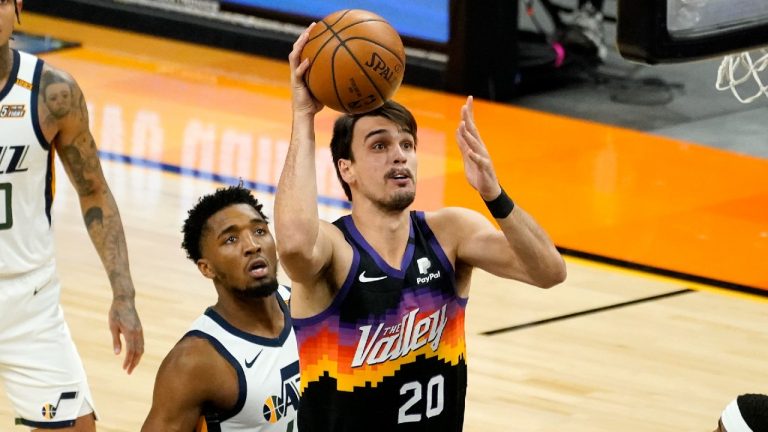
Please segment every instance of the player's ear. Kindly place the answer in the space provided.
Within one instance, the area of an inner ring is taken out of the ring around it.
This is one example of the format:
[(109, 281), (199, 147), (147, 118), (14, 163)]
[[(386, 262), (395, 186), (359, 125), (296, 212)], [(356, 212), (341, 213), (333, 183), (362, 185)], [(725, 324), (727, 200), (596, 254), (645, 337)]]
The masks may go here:
[(351, 161), (348, 159), (339, 159), (337, 163), (339, 172), (343, 180), (348, 184), (353, 179), (353, 175), (351, 165)]
[(17, 0), (16, 4), (17, 10), (17, 14), (21, 12), (23, 7), (23, 0)]
[(197, 261), (197, 266), (199, 270), (203, 276), (210, 279), (214, 279), (215, 274), (209, 262), (204, 258), (202, 258)]

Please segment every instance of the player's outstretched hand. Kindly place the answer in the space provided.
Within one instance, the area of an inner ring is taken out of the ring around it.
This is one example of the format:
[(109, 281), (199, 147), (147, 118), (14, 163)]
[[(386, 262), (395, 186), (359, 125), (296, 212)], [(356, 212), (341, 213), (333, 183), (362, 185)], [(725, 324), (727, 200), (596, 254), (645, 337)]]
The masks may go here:
[(292, 100), (293, 110), (296, 113), (314, 114), (320, 111), (324, 106), (312, 96), (304, 80), (304, 76), (310, 65), (309, 59), (301, 60), (301, 53), (308, 40), (309, 34), (315, 23), (312, 23), (299, 37), (295, 42), (292, 50), (289, 56), (289, 63), (291, 71)]
[(122, 350), (121, 336), (125, 339), (126, 351), (123, 368), (129, 375), (139, 363), (144, 351), (144, 339), (142, 326), (137, 313), (133, 299), (114, 299), (109, 312), (109, 327), (112, 335), (114, 351), (116, 355), (120, 354)]
[(456, 137), (463, 159), (465, 174), (470, 185), (478, 191), (484, 200), (491, 201), (500, 195), (501, 189), (490, 156), (475, 124), (473, 109), (473, 97), (469, 96), (461, 109), (461, 120), (456, 131)]

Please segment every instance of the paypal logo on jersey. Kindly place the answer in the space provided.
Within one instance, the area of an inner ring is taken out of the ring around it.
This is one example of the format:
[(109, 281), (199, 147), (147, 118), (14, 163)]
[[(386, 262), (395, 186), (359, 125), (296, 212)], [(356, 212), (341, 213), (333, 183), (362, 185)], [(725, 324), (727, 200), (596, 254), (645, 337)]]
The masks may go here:
[(417, 259), (417, 264), (420, 274), (427, 274), (429, 269), (430, 267), (431, 269), (431, 262), (428, 258), (424, 257)]
[(439, 278), (441, 274), (439, 270), (436, 272), (430, 273), (428, 272), (432, 265), (430, 260), (425, 257), (417, 259), (417, 264), (420, 274), (428, 276), (421, 277), (417, 277), (416, 280), (417, 284), (422, 284), (430, 282), (432, 280)]

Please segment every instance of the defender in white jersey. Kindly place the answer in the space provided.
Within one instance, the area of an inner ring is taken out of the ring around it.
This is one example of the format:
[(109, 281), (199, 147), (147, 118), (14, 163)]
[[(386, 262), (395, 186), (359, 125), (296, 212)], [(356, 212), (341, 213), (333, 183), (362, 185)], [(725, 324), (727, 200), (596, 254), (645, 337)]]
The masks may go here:
[(297, 345), (287, 304), (290, 290), (278, 285), (276, 247), (261, 206), (243, 186), (232, 186), (203, 197), (190, 211), (183, 228), (184, 238), (182, 245), (203, 276), (212, 280), (219, 300), (193, 323), (190, 330), (171, 350), (162, 363), (156, 378), (152, 407), (142, 428), (143, 432), (199, 431), (222, 432), (249, 431), (297, 432), (296, 418), (299, 402), (299, 369)]
[(118, 354), (122, 346), (120, 335), (124, 336), (127, 350), (123, 366), (129, 374), (138, 363), (143, 352), (143, 339), (141, 325), (135, 309), (133, 284), (130, 277), (126, 245), (118, 209), (103, 176), (94, 140), (89, 130), (86, 104), (81, 89), (71, 76), (33, 56), (10, 48), (9, 40), (22, 5), (22, 1), (0, 0), (0, 379), (17, 414), (16, 423), (35, 428), (84, 431), (95, 431), (93, 406), (84, 370), (64, 319), (59, 303), (60, 287), (56, 274), (51, 208), (55, 191), (54, 165), (57, 154), (78, 194), (85, 225), (107, 273), (113, 292), (113, 302), (108, 315), (114, 350)]

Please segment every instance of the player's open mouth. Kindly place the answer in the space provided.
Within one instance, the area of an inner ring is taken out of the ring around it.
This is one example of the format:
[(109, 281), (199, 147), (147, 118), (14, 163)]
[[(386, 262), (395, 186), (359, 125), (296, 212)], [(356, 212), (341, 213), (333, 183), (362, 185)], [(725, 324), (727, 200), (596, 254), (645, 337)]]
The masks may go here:
[(253, 277), (262, 277), (268, 275), (268, 267), (266, 261), (262, 259), (257, 259), (250, 262), (247, 267), (248, 273)]
[(388, 173), (387, 179), (395, 181), (399, 185), (406, 185), (410, 182), (411, 178), (410, 172), (407, 170), (393, 170)]

